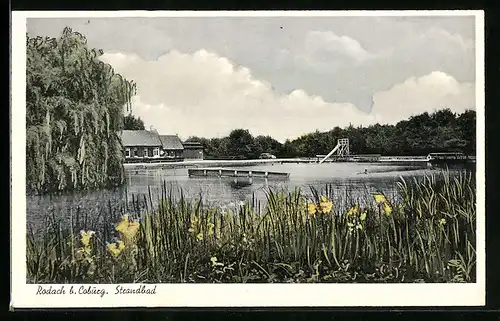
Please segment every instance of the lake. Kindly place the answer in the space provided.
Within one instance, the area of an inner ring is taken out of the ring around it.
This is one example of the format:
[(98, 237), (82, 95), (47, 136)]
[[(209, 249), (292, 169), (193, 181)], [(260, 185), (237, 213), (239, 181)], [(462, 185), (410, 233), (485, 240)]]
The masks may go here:
[(57, 195), (27, 196), (27, 224), (36, 231), (44, 226), (44, 222), (48, 216), (57, 218), (67, 222), (78, 213), (78, 221), (95, 222), (100, 220), (110, 207), (115, 210), (134, 198), (144, 199), (145, 195), (149, 201), (149, 189), (152, 195), (151, 199), (154, 206), (160, 194), (163, 183), (177, 197), (181, 188), (186, 198), (202, 198), (204, 203), (225, 207), (237, 207), (242, 201), (254, 199), (263, 203), (266, 199), (266, 190), (271, 189), (275, 190), (301, 188), (307, 193), (312, 186), (322, 191), (328, 183), (333, 187), (334, 200), (348, 194), (351, 199), (364, 198), (369, 193), (382, 192), (390, 197), (394, 196), (397, 181), (402, 177), (420, 176), (437, 171), (427, 167), (427, 164), (405, 165), (370, 163), (355, 163), (289, 164), (269, 164), (236, 168), (291, 173), (288, 180), (278, 179), (250, 178), (188, 177), (187, 168), (167, 169), (154, 168), (146, 169), (132, 169), (126, 171), (126, 184), (122, 187), (113, 189)]

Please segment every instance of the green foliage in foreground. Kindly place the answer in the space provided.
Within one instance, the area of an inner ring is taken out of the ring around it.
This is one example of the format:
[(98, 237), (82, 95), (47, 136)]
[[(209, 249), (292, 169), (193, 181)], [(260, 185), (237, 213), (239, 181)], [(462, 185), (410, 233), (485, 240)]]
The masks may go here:
[(53, 225), (42, 238), (29, 233), (27, 251), (27, 277), (30, 282), (90, 282), (113, 283), (136, 282), (416, 282), (474, 282), (476, 261), (475, 251), (476, 209), (475, 180), (470, 172), (452, 176), (447, 172), (438, 175), (398, 182), (398, 200), (389, 200), (383, 195), (367, 195), (372, 205), (364, 208), (347, 199), (332, 201), (332, 190), (327, 187), (323, 194), (313, 190), (310, 198), (300, 191), (274, 193), (269, 190), (267, 204), (261, 210), (259, 205), (246, 203), (235, 213), (205, 206), (199, 201), (189, 202), (181, 196), (177, 201), (164, 190), (158, 207), (150, 214), (144, 214), (141, 221), (126, 216), (114, 227), (117, 237), (112, 244), (104, 244), (111, 238), (106, 231), (72, 233)]
[(129, 107), (131, 97), (135, 92), (135, 84), (114, 73), (112, 67), (99, 60), (102, 51), (88, 48), (85, 37), (69, 28), (65, 28), (60, 38), (27, 37), (26, 94), (26, 188), (29, 193), (41, 193), (72, 189), (84, 189), (118, 185), (123, 182), (123, 168), (124, 154), (119, 132), (123, 127), (123, 108)]

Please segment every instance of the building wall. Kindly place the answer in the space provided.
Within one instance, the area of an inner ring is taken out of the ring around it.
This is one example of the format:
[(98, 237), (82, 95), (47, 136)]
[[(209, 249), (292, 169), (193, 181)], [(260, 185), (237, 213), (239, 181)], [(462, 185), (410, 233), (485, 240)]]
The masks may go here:
[(184, 159), (204, 159), (204, 156), (203, 149), (199, 148), (191, 149), (193, 148), (185, 148), (183, 153)]
[(183, 156), (183, 151), (181, 150), (170, 150), (166, 149), (168, 150), (162, 150), (163, 154), (161, 155), (162, 157), (171, 158), (182, 158)]
[(129, 146), (125, 146), (125, 158), (160, 158), (160, 150), (161, 150), (160, 146), (135, 146), (131, 147)]

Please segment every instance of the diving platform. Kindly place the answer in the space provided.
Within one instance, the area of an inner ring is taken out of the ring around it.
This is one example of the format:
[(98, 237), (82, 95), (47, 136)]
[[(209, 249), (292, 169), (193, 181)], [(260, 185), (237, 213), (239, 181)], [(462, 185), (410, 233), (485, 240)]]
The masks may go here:
[(336, 158), (343, 160), (343, 159), (347, 159), (350, 154), (349, 147), (349, 139), (347, 138), (341, 138), (343, 139), (339, 139), (337, 145), (325, 156), (319, 161), (320, 164), (324, 162), (328, 159), (331, 158), (336, 152), (336, 156), (341, 158)]

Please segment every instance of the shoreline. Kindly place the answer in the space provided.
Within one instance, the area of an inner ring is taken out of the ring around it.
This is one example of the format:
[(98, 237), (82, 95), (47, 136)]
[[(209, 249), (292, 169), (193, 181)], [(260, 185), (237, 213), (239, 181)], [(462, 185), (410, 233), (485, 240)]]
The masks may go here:
[[(238, 160), (186, 160), (178, 162), (154, 162), (132, 163), (124, 163), (123, 165), (125, 170), (143, 169), (150, 168), (163, 168), (167, 169), (184, 168), (216, 167), (247, 166), (266, 164), (283, 164), (287, 163), (298, 164), (319, 164), (318, 158), (282, 158), (280, 159), (260, 159)], [(426, 164), (437, 165), (429, 161), (424, 157), (419, 156), (405, 157), (383, 156), (377, 161), (349, 160), (328, 160), (324, 163), (347, 163), (370, 164), (393, 165), (416, 164), (422, 165)], [(470, 158), (468, 163), (475, 163), (475, 159)], [(455, 160), (450, 160), (449, 163), (453, 164)], [(446, 161), (436, 163), (447, 163)]]
[(316, 159), (298, 159), (289, 158), (285, 159), (265, 159), (243, 160), (187, 160), (179, 162), (169, 162), (147, 163), (127, 163), (123, 164), (125, 169), (158, 168), (168, 168), (211, 167), (234, 166), (247, 166), (261, 164), (286, 163), (316, 163)]

